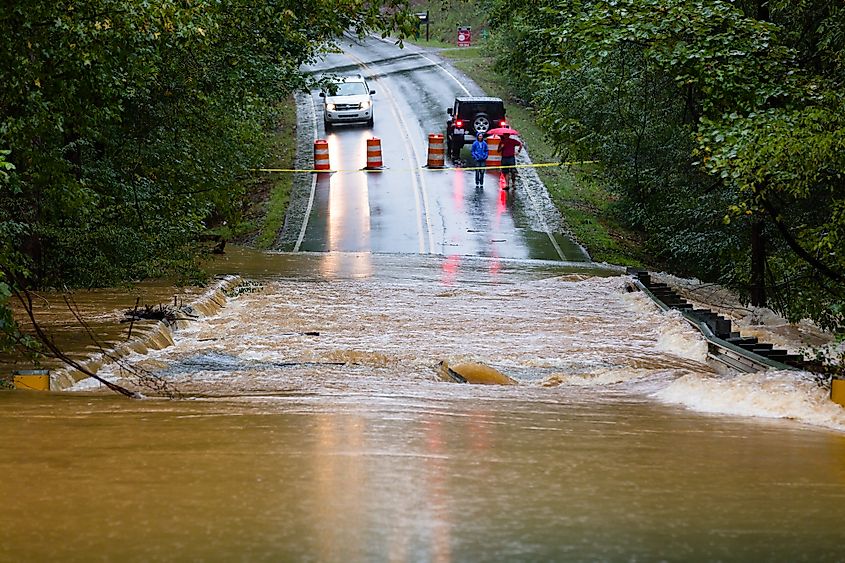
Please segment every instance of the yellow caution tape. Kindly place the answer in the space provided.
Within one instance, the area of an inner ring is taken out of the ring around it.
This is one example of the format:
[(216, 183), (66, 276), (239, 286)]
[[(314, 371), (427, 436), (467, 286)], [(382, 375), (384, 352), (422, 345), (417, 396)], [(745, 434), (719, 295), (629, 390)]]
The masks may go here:
[[(573, 161), (545, 163), (520, 164), (504, 166), (464, 167), (450, 167), (434, 168), (424, 167), (422, 168), (431, 171), (449, 171), (496, 170), (505, 169), (528, 168), (554, 167), (575, 165), (590, 164), (599, 162), (595, 160), (590, 160), (586, 161)], [(406, 168), (392, 169), (388, 168), (376, 169), (334, 169), (326, 170), (304, 169), (268, 168), (250, 169), (255, 172), (276, 173), (338, 173), (361, 172), (384, 172), (385, 170), (402, 171), (407, 171), (414, 170), (414, 168)]]

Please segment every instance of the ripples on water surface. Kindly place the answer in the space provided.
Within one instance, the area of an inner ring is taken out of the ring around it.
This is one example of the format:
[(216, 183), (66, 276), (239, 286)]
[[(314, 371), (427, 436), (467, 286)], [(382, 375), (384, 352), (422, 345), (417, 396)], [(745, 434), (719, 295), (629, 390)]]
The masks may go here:
[[(407, 260), (378, 265), (383, 275), (371, 277), (370, 257), (355, 256), (350, 265), (322, 264), (302, 280), (264, 276), (265, 290), (236, 298), (218, 315), (179, 333), (176, 346), (132, 360), (172, 382), (192, 400), (131, 402), (105, 395), (4, 395), (1, 427), (3, 480), (0, 522), (7, 535), (0, 550), (6, 556), (159, 559), (377, 560), (405, 561), (702, 559), (707, 560), (840, 560), (838, 530), (845, 515), (845, 438), (839, 433), (786, 421), (697, 414), (670, 403), (677, 402), (706, 411), (794, 418), (836, 428), (842, 416), (819, 398), (819, 391), (789, 374), (720, 377), (703, 363), (705, 345), (681, 318), (659, 313), (639, 294), (624, 294), (620, 277), (592, 277), (591, 272), (520, 266), (520, 275), (493, 261)], [(487, 362), (521, 382), (515, 387), (458, 385), (437, 381), (435, 367), (439, 360)]]

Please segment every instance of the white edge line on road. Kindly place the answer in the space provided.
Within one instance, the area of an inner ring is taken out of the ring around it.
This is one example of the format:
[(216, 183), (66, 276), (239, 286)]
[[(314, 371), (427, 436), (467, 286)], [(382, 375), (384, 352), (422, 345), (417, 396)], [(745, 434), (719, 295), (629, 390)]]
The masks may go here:
[[(312, 174), (312, 180), (309, 198), (298, 239), (293, 249), (293, 252), (298, 252), (303, 241), (306, 233), (308, 222), (312, 209), (315, 196), (317, 178), (317, 174)], [(318, 132), (317, 127), (316, 107), (313, 99), (313, 95), (309, 92), (308, 97), (310, 104), (313, 128), (313, 137), (316, 141)]]
[(445, 73), (455, 81), (468, 96), (472, 94), (469, 91), (461, 81), (448, 70), (439, 63), (433, 60), (427, 56), (423, 54), (419, 54), (419, 56), (427, 60), (433, 64)]
[(562, 250), (556, 240), (540, 210), (530, 189), (526, 189), (528, 196), (535, 213), (540, 220), (543, 229), (547, 235), (561, 260), (566, 261), (567, 260)]

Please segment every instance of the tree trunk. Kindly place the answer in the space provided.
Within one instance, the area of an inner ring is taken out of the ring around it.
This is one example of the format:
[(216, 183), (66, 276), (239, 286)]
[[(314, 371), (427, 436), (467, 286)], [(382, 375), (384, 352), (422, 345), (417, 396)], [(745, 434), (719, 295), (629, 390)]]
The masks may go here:
[(750, 293), (751, 305), (761, 307), (765, 307), (767, 303), (765, 279), (766, 255), (765, 240), (763, 232), (763, 222), (756, 219), (752, 225), (751, 242), (751, 289)]
[(757, 10), (756, 19), (761, 21), (770, 22), (771, 18), (768, 0), (763, 0), (757, 2)]

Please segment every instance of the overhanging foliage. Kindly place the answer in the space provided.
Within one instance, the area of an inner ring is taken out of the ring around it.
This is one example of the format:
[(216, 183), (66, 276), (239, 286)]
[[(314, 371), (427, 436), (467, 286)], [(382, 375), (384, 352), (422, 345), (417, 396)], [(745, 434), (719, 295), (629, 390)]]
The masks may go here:
[(407, 27), (402, 1), (322, 0), (212, 0), (135, 2), (123, 0), (34, 0), (8, 3), (0, 13), (0, 191), (0, 257), (6, 278), (0, 280), (0, 311), (6, 288), (41, 286), (97, 286), (175, 272), (192, 275), (199, 252), (195, 239), (207, 227), (238, 216), (242, 199), (239, 177), (267, 161), (267, 136), (275, 121), (274, 104), (307, 81), (298, 68), (325, 50), (342, 34)]
[(715, 0), (531, 0), (494, 0), (493, 21), (497, 31), (501, 67), (516, 78), (536, 105), (557, 149), (574, 157), (601, 159), (608, 179), (620, 195), (620, 211), (631, 225), (644, 230), (659, 265), (731, 286), (753, 302), (769, 304), (792, 319), (811, 318), (827, 329), (845, 330), (845, 162), (843, 116), (845, 13), (841, 3), (823, 0), (730, 2)]

